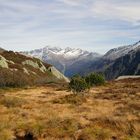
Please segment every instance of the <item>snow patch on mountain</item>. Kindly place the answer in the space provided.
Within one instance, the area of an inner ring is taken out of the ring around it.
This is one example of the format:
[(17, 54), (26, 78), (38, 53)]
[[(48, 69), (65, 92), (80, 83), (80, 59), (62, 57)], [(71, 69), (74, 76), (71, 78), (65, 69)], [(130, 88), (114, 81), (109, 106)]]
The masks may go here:
[(74, 48), (70, 48), (68, 47), (64, 49), (57, 47), (52, 47), (48, 46), (41, 49), (37, 49), (29, 52), (24, 52), (25, 54), (33, 56), (43, 60), (54, 59), (58, 59), (62, 61), (63, 62), (68, 60), (69, 62), (69, 60), (78, 59), (85, 57), (85, 58), (90, 55), (90, 56), (92, 55), (94, 57), (99, 57), (100, 55), (96, 53), (92, 53), (87, 51), (85, 51), (81, 49)]
[(55, 67), (63, 73), (67, 75), (67, 73), (72, 66), (76, 67), (80, 62), (80, 64), (83, 63), (83, 66), (86, 62), (88, 63), (89, 61), (93, 61), (98, 58), (102, 56), (97, 53), (91, 52), (90, 52), (77, 48), (72, 48), (68, 47), (63, 49), (64, 48), (56, 47), (47, 46), (41, 49), (38, 49), (27, 52), (21, 52), (24, 54), (32, 56), (40, 59), (55, 66)]
[(138, 42), (132, 45), (124, 46), (123, 46), (116, 48), (112, 49), (105, 54), (103, 58), (105, 59), (114, 60), (120, 57), (125, 55), (131, 51), (137, 51), (135, 50), (140, 49), (140, 41), (138, 41)]

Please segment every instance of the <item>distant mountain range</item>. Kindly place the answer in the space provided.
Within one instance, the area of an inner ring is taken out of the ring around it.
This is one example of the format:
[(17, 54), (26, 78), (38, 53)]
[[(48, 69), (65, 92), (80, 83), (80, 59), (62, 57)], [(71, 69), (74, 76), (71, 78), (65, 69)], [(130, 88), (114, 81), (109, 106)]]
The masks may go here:
[(124, 46), (123, 46), (109, 50), (105, 55), (101, 55), (97, 53), (93, 52), (91, 52), (80, 49), (67, 48), (63, 49), (58, 47), (52, 47), (48, 46), (44, 48), (30, 51), (26, 52), (21, 52), (27, 55), (33, 56), (38, 58), (53, 65), (63, 73), (67, 76), (71, 77), (72, 75), (77, 74), (85, 75), (92, 72), (100, 72), (104, 73), (107, 79), (113, 79), (121, 75), (136, 75), (140, 74), (140, 41), (132, 45)]
[(71, 76), (77, 73), (80, 73), (80, 69), (83, 68), (89, 63), (101, 57), (102, 56), (97, 53), (96, 53), (85, 51), (81, 49), (76, 49), (70, 48), (68, 47), (64, 49), (57, 47), (52, 47), (48, 46), (41, 49), (34, 50), (27, 52), (23, 52), (24, 54), (39, 58), (40, 59), (53, 65), (59, 70), (67, 76)]

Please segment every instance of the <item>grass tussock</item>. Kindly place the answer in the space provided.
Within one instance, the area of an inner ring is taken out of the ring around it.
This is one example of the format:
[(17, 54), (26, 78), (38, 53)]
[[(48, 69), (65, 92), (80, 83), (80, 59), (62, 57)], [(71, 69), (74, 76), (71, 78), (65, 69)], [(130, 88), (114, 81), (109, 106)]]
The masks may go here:
[(78, 140), (95, 140), (93, 139), (98, 140), (109, 140), (111, 138), (111, 134), (110, 130), (103, 128), (95, 126), (90, 126), (82, 130), (80, 135), (78, 136)]
[(14, 132), (10, 130), (6, 129), (2, 129), (4, 130), (0, 131), (0, 139), (3, 140), (14, 140), (15, 139)]
[(53, 100), (52, 102), (56, 104), (69, 104), (76, 105), (80, 105), (86, 102), (87, 101), (86, 96), (75, 94), (69, 94), (71, 95), (67, 95), (61, 98)]
[(20, 98), (16, 97), (7, 96), (3, 96), (0, 100), (0, 104), (8, 108), (15, 107), (21, 107), (24, 103), (25, 105), (26, 101)]

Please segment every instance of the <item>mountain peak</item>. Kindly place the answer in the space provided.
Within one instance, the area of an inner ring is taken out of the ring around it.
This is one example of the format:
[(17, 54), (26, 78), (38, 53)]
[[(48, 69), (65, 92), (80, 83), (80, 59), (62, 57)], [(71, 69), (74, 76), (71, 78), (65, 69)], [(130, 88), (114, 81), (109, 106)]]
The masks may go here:
[(140, 49), (140, 41), (137, 42), (131, 45), (123, 46), (109, 50), (104, 56), (104, 59), (107, 59), (114, 60), (129, 53), (130, 51), (134, 51), (138, 49)]
[(53, 46), (47, 46), (42, 49), (46, 51), (47, 50), (55, 51), (55, 52), (63, 50), (62, 49), (62, 48), (55, 46), (51, 47)]
[(78, 64), (87, 62), (92, 61), (100, 57), (100, 55), (96, 53), (86, 51), (79, 48), (74, 48), (68, 47), (64, 48), (47, 46), (41, 49), (31, 51), (27, 52), (25, 52), (23, 53), (31, 56), (36, 57), (44, 61), (44, 62), (48, 62), (53, 65), (59, 70), (64, 73), (70, 69), (69, 67), (71, 67), (75, 65), (76, 63)]
[(80, 56), (93, 55), (96, 57), (100, 55), (99, 54), (91, 52), (86, 51), (79, 48), (71, 48), (69, 47), (63, 48), (55, 46), (54, 47), (50, 46), (47, 46), (41, 49), (33, 50), (29, 52), (25, 52), (25, 53), (38, 58), (42, 59), (42, 55), (44, 57), (45, 54), (45, 58), (48, 57), (50, 57), (51, 54), (51, 58), (53, 55), (53, 57), (58, 56), (65, 59), (76, 59), (77, 57), (77, 60)]

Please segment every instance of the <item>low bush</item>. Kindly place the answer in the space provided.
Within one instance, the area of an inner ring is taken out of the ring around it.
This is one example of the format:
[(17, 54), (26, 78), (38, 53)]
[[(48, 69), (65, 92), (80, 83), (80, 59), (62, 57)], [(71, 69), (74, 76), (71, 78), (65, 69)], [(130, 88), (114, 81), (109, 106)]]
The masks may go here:
[(105, 79), (103, 75), (101, 74), (96, 73), (92, 73), (87, 76), (83, 77), (82, 77), (78, 75), (75, 76), (71, 78), (71, 80), (69, 84), (69, 88), (74, 92), (72, 93), (81, 93), (85, 91), (91, 89), (89, 88), (95, 85), (103, 85), (105, 83)]
[(92, 86), (97, 85), (101, 85), (105, 83), (105, 79), (103, 75), (101, 74), (96, 73), (93, 73), (89, 74), (89, 75), (85, 77), (85, 81), (89, 84), (88, 85)]
[(75, 93), (81, 93), (88, 89), (89, 87), (86, 81), (83, 77), (78, 76), (74, 76), (73, 78), (72, 76), (70, 83), (69, 84), (69, 88)]

